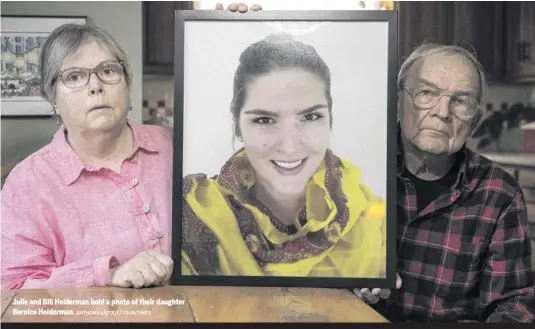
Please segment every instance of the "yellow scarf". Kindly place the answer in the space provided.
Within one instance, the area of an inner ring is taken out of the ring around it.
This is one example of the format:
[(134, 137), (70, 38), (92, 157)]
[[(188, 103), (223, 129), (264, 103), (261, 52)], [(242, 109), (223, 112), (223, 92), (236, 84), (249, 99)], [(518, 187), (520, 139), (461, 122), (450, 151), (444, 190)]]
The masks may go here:
[(384, 200), (374, 196), (368, 188), (360, 182), (361, 171), (348, 161), (337, 157), (328, 149), (324, 160), (306, 186), (306, 205), (295, 222), (296, 232), (290, 232), (271, 215), (270, 211), (251, 196), (250, 189), (255, 184), (254, 171), (248, 161), (244, 150), (240, 150), (227, 161), (218, 177), (208, 178), (202, 174), (186, 176), (183, 184), (182, 275), (241, 275), (264, 276), (304, 276), (376, 278), (385, 277), (386, 261), (386, 209)]

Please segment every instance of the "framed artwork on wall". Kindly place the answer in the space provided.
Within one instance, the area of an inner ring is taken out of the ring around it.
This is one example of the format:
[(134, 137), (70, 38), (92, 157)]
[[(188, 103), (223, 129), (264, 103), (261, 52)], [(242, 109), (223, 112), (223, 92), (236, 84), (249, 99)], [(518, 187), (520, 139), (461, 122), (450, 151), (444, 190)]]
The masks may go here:
[(66, 23), (86, 24), (87, 17), (70, 17), (18, 16), (2, 15), (1, 24), (1, 61), (2, 65), (1, 76), (1, 117), (53, 116), (53, 110), (50, 104), (41, 96), (39, 60), (42, 48), (48, 35), (56, 28)]
[(176, 11), (175, 30), (175, 82), (173, 218), (173, 257), (175, 261), (172, 285), (290, 286), (340, 288), (360, 287), (395, 288), (396, 164), (396, 125), (397, 13), (392, 11), (262, 11), (239, 14), (226, 11), (200, 11)]

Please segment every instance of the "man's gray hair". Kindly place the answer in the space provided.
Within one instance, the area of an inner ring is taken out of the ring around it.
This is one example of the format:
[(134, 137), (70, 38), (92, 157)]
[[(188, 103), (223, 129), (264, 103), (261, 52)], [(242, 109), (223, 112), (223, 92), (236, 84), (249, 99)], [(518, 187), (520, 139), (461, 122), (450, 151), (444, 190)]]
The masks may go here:
[(56, 28), (48, 37), (44, 45), (40, 56), (41, 90), (42, 95), (50, 102), (54, 104), (57, 77), (65, 59), (71, 56), (77, 56), (84, 46), (92, 42), (98, 42), (102, 48), (119, 61), (123, 62), (125, 72), (124, 77), (129, 88), (130, 88), (132, 79), (132, 70), (127, 55), (110, 34), (97, 26), (86, 24), (85, 25), (68, 23)]
[(403, 63), (398, 74), (397, 87), (401, 88), (410, 72), (410, 70), (417, 61), (428, 56), (441, 53), (452, 55), (458, 54), (473, 64), (476, 69), (478, 76), (479, 88), (477, 96), (478, 103), (481, 103), (486, 87), (486, 80), (483, 68), (479, 61), (477, 59), (473, 52), (463, 47), (455, 45), (447, 45), (432, 43), (424, 43), (415, 49)]

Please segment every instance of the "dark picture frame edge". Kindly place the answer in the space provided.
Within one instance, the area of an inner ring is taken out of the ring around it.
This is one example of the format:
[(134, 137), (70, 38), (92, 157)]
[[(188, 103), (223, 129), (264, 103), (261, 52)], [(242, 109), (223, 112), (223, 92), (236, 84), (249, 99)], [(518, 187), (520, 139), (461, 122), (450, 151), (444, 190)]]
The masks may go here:
[[(175, 110), (174, 121), (174, 133), (172, 217), (172, 257), (175, 263), (171, 281), (171, 285), (188, 286), (234, 286), (281, 287), (352, 288), (358, 287), (367, 288), (395, 288), (396, 280), (396, 187), (397, 176), (396, 172), (397, 160), (397, 113), (396, 109), (397, 95), (397, 86), (396, 82), (398, 63), (398, 18), (397, 11), (338, 11), (334, 10), (276, 11), (262, 11), (239, 14), (227, 11), (205, 10), (176, 10), (175, 14), (174, 77), (174, 106)], [(184, 59), (185, 25), (187, 21), (313, 21), (388, 22), (387, 115), (387, 214), (386, 279), (368, 278), (305, 277), (241, 276), (181, 276), (182, 227), (181, 222), (182, 214), (183, 146), (184, 136), (182, 128), (184, 124), (183, 98), (184, 84)]]

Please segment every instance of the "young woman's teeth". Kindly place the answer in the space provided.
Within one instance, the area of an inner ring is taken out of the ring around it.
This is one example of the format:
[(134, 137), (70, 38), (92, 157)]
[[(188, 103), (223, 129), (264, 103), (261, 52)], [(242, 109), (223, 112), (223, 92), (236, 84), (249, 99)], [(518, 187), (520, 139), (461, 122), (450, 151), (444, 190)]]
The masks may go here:
[(288, 162), (274, 161), (277, 166), (288, 169), (292, 169), (300, 165), (303, 161), (304, 160), (299, 160), (301, 161), (292, 162)]

